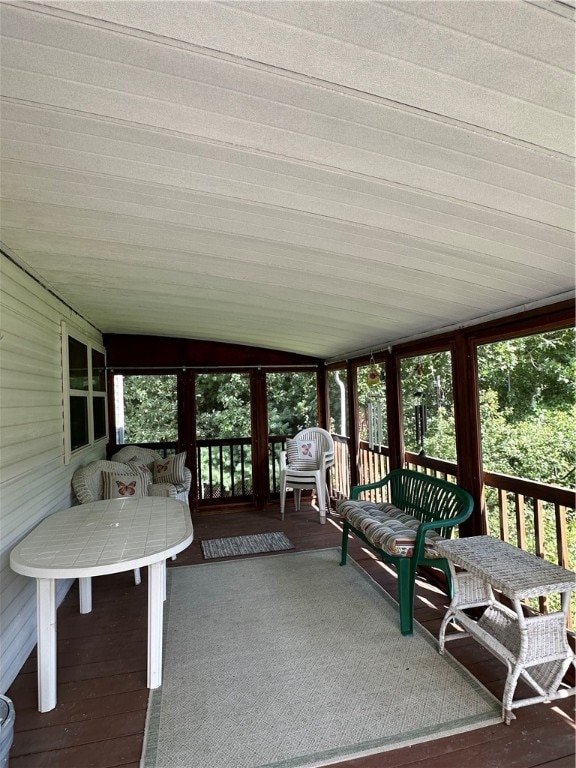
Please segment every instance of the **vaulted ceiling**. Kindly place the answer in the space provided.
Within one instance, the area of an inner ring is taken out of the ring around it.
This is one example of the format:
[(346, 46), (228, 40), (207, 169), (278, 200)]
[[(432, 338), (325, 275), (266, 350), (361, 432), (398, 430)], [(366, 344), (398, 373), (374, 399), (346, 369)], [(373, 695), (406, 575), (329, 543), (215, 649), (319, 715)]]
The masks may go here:
[(167, 0), (86, 2), (1, 2), (1, 237), (3, 250), (103, 332), (187, 337), (267, 347), (332, 359), (574, 294), (574, 0), (525, 0), (261, 1)]

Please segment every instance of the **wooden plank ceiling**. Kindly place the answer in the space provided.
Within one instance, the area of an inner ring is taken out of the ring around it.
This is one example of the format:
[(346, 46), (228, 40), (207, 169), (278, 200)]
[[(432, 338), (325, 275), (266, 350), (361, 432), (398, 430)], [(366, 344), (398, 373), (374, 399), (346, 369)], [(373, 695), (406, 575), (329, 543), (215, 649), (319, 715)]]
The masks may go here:
[(198, 2), (165, 0), (94, 2), (1, 2), (1, 237), (4, 250), (103, 332), (167, 335), (262, 346), (333, 359), (574, 293), (574, 0), (459, 0)]

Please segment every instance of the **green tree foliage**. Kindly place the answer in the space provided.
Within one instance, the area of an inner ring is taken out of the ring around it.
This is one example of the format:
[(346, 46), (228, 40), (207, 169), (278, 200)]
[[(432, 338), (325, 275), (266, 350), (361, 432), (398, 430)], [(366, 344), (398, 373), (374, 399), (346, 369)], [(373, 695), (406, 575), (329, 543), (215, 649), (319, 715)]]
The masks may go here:
[[(484, 345), (478, 348), (478, 373), (483, 465), (486, 470), (554, 485), (573, 487), (575, 466), (576, 380), (575, 329), (562, 330)], [(408, 449), (414, 450), (417, 443), (414, 427), (414, 408), (420, 399), (413, 393), (420, 392), (427, 407), (428, 429), (421, 445), (427, 455), (455, 461), (454, 426), (450, 357), (447, 353), (402, 360), (402, 383), (405, 437)], [(554, 505), (544, 504), (541, 509), (544, 556), (557, 562), (557, 535)], [(485, 496), (489, 533), (500, 536), (500, 511), (496, 489), (487, 488)], [(533, 499), (525, 499), (524, 521), (528, 551), (535, 551)], [(576, 516), (572, 508), (567, 513), (567, 543), (571, 563), (576, 562)], [(508, 493), (508, 525), (511, 543), (516, 544), (516, 498)]]
[(546, 483), (570, 487), (574, 480), (575, 456), (574, 430), (576, 411), (576, 378), (575, 329), (566, 329), (480, 346), (478, 356), (483, 457), (486, 469)]
[(576, 365), (574, 328), (565, 330), (528, 336), (481, 346), (479, 350), (479, 382), (481, 391), (492, 391), (496, 393), (498, 406), (510, 422), (520, 421), (543, 410), (566, 410), (576, 402)]
[(575, 408), (540, 408), (531, 417), (513, 420), (509, 411), (499, 409), (497, 394), (491, 389), (483, 394), (481, 401), (482, 444), (485, 469), (549, 484), (569, 487), (573, 478), (574, 454), (574, 427), (576, 417)]
[[(175, 375), (131, 376), (123, 376), (125, 432), (125, 442), (152, 442), (173, 441), (177, 440), (177, 384)], [(238, 437), (251, 437), (250, 390), (250, 379), (247, 373), (223, 373), (219, 374), (198, 374), (196, 381), (196, 404), (197, 434), (200, 439), (224, 439)], [(317, 425), (317, 411), (316, 374), (307, 372), (290, 373), (271, 373), (267, 375), (269, 432), (274, 435), (292, 435), (306, 427)]]
[[(571, 487), (574, 479), (575, 455), (574, 430), (576, 411), (576, 365), (574, 328), (534, 335), (480, 346), (478, 350), (478, 370), (483, 459), (485, 469), (541, 482)], [(448, 460), (456, 460), (451, 361), (448, 351), (402, 360), (402, 391), (406, 449), (417, 452), (421, 449), (428, 455)], [(421, 402), (426, 405), (427, 429), (423, 442), (418, 443), (415, 427), (415, 407)]]
[(220, 374), (199, 374), (196, 379), (196, 402), (197, 436), (201, 439), (222, 439), (238, 437), (249, 437), (251, 433), (250, 390), (250, 380), (248, 374), (240, 373), (224, 373)]
[(296, 372), (294, 373), (269, 373), (266, 378), (267, 386), (269, 434), (292, 436), (304, 428), (318, 425), (317, 406), (316, 373)]
[[(387, 444), (387, 418), (385, 376), (384, 367), (380, 365), (369, 364), (358, 368), (357, 373), (358, 415), (358, 420), (359, 438), (365, 441), (369, 441), (370, 406), (380, 405), (382, 416), (382, 434), (383, 444)], [(368, 373), (374, 370), (379, 374), (380, 381), (376, 384), (372, 383), (368, 384)]]
[[(574, 328), (480, 346), (478, 357), (483, 458), (486, 469), (542, 482), (570, 487), (574, 479), (574, 428), (576, 412), (576, 365)], [(409, 450), (449, 460), (456, 460), (455, 449), (451, 356), (447, 351), (402, 360), (401, 367), (405, 441)], [(124, 376), (125, 442), (175, 441), (177, 437), (176, 375)], [(197, 435), (202, 439), (249, 437), (251, 432), (249, 375), (243, 373), (199, 374), (197, 380)], [(292, 435), (303, 428), (317, 423), (317, 405), (315, 375), (307, 372), (267, 374), (269, 431), (273, 435)], [(385, 402), (384, 384), (368, 388), (366, 366), (359, 369), (357, 382), (361, 418), (371, 399)], [(418, 441), (415, 428), (415, 408), (421, 403), (426, 406), (427, 430), (423, 439)], [(340, 393), (333, 375), (329, 380), (332, 417), (339, 417)]]
[[(451, 361), (450, 353), (446, 351), (433, 354), (404, 359), (401, 363), (401, 373), (403, 420), (405, 446), (408, 451), (417, 452), (423, 450), (425, 454), (450, 461), (456, 460), (456, 453)], [(426, 429), (421, 437), (417, 431), (417, 412), (420, 407), (425, 409)]]
[(145, 376), (130, 375), (123, 377), (123, 387), (124, 417), (125, 421), (124, 438), (124, 443), (172, 442), (177, 440), (177, 380), (175, 375)]

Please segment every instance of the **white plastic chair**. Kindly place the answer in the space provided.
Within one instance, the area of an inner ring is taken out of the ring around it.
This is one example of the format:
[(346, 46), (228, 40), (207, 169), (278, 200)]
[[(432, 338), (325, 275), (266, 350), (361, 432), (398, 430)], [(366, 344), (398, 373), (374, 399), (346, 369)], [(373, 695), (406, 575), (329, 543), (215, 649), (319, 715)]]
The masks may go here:
[(320, 513), (320, 523), (325, 524), (327, 510), (330, 505), (330, 501), (327, 480), (327, 470), (334, 465), (334, 442), (330, 433), (320, 427), (314, 427), (301, 430), (293, 439), (303, 446), (311, 443), (315, 446), (312, 457), (308, 458), (301, 457), (294, 463), (290, 463), (287, 449), (280, 452), (280, 508), (282, 520), (284, 518), (286, 495), (288, 487), (294, 491), (294, 501), (296, 510), (300, 510), (300, 498), (302, 489), (315, 489)]

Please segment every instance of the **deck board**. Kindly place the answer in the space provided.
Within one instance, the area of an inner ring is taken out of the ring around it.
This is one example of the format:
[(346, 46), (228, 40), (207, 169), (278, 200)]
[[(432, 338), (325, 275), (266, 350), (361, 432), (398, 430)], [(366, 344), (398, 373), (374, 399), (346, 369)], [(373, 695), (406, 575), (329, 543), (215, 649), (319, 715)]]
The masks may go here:
[[(36, 658), (33, 652), (7, 694), (14, 702), (16, 710), (15, 736), (10, 761), (10, 768), (139, 768), (147, 707), (146, 668), (147, 575), (144, 568), (142, 587), (135, 587), (132, 572), (93, 579), (93, 612), (84, 616), (78, 612), (78, 592), (75, 584), (58, 611), (58, 706), (51, 712), (42, 714), (37, 711)], [(562, 768), (574, 765), (574, 722), (571, 718), (573, 701), (565, 700), (549, 705), (540, 704), (516, 710), (517, 718), (509, 728), (501, 724), (376, 755), (338, 763), (334, 768), (462, 768), (538, 768)], [(169, 564), (169, 568), (204, 562), (199, 540), (283, 530), (299, 551), (340, 545), (340, 530), (333, 517), (322, 527), (318, 522), (317, 512), (305, 505), (299, 514), (288, 509), (283, 522), (276, 506), (263, 511), (250, 510), (194, 515), (195, 539), (190, 547)], [(473, 639), (464, 638), (452, 642), (448, 650), (498, 697), (502, 694), (506, 668)], [(436, 637), (448, 599), (437, 588), (423, 581), (418, 584), (415, 618)], [(349, 554), (396, 599), (396, 581), (393, 569), (378, 562), (355, 540), (350, 541)]]

